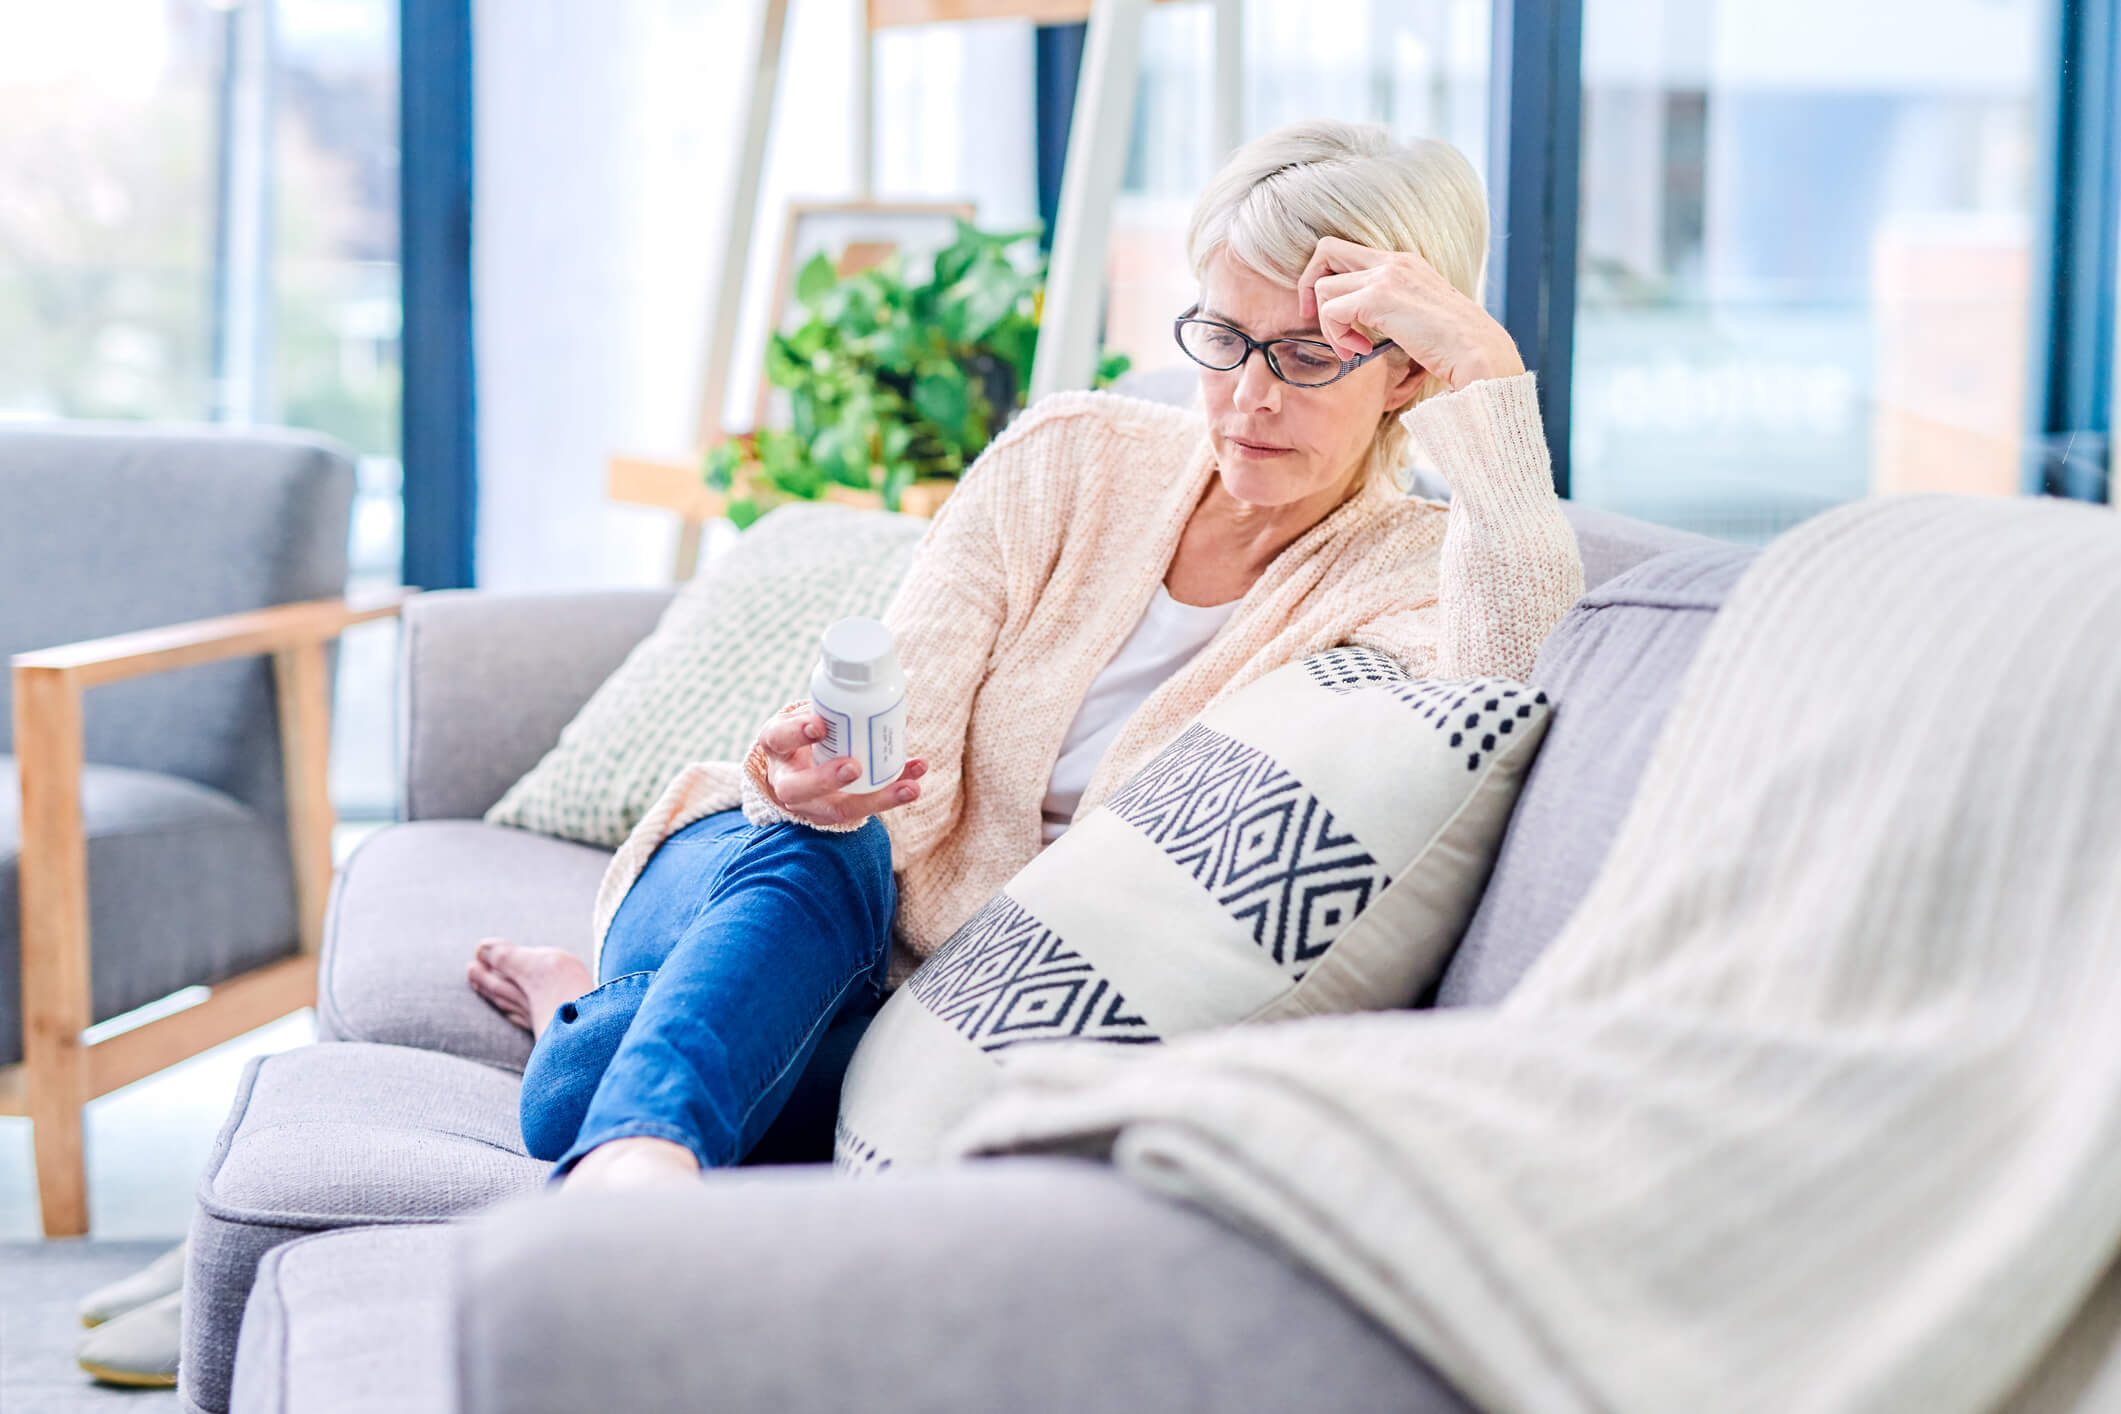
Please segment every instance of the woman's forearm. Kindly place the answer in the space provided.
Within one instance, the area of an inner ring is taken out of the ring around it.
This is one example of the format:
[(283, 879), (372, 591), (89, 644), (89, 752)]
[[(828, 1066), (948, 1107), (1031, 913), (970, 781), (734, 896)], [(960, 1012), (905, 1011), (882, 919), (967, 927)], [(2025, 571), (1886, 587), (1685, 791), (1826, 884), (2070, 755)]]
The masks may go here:
[(1437, 670), (1445, 676), (1528, 676), (1541, 644), (1584, 588), (1577, 540), (1551, 484), (1551, 464), (1538, 410), (1534, 374), (1483, 380), (1419, 406), (1409, 422), (1453, 489), (1440, 565), (1438, 598), (1442, 621)]

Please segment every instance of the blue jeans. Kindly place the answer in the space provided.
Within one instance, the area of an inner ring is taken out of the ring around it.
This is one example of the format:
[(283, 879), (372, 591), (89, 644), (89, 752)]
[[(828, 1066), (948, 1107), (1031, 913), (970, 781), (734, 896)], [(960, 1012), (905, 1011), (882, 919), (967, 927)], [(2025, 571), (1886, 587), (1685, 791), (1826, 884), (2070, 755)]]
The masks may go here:
[(546, 1185), (556, 1184), (585, 1152), (611, 1139), (645, 1134), (683, 1144), (705, 1168), (735, 1164), (755, 1150), (800, 1085), (812, 1108), (836, 1111), (838, 1082), (861, 1030), (883, 1002), (896, 893), (886, 828), (874, 817), (854, 832), (829, 832), (791, 823), (755, 827), (736, 809), (699, 819), (665, 839), (625, 897), (605, 936), (596, 988), (560, 1008), (534, 1048), (524, 1074), (520, 1116), (529, 1155), (556, 1161)]

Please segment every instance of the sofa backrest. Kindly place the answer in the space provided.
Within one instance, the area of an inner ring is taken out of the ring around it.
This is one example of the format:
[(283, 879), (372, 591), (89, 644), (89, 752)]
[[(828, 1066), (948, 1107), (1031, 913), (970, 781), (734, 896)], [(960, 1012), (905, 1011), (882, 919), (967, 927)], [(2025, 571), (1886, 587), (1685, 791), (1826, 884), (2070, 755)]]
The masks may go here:
[[(344, 592), (354, 471), (349, 456), (324, 440), (288, 432), (80, 423), (0, 425), (0, 656)], [(220, 790), (275, 817), (285, 811), (270, 660), (246, 658), (101, 685), (84, 693), (85, 756), (92, 762), (165, 772)], [(12, 750), (11, 681), (0, 675), (0, 754)]]
[(1553, 713), (1543, 745), (1523, 785), (1483, 895), (1435, 994), (1436, 1005), (1490, 1005), (1500, 1000), (1559, 933), (1601, 866), (1695, 651), (1731, 588), (1759, 551), (1753, 548), (1711, 541), (1656, 557), (1587, 592), (1545, 642), (1530, 678), (1553, 698)]
[(1563, 512), (1575, 530), (1584, 568), (1586, 593), (1596, 589), (1638, 565), (1665, 554), (1684, 549), (1708, 550), (1729, 544), (1694, 532), (1675, 529), (1563, 500)]

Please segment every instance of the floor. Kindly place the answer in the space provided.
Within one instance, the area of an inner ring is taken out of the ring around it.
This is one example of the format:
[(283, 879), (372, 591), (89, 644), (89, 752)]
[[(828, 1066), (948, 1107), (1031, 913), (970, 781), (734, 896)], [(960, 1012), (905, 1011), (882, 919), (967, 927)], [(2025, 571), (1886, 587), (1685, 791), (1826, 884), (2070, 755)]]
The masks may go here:
[[(23, 1118), (0, 1118), (0, 1245), (0, 1296), (0, 1414), (33, 1410), (46, 1414), (176, 1414), (175, 1391), (128, 1389), (94, 1383), (75, 1366), (73, 1351), (81, 1333), (74, 1307), (83, 1294), (140, 1268), (183, 1237), (189, 1225), (196, 1187), (248, 1059), (314, 1041), (315, 1012), (306, 1008), (89, 1103), (85, 1118), (91, 1229), (89, 1239), (41, 1240), (30, 1126)], [(94, 1030), (115, 1031), (182, 1007), (192, 994), (182, 993)], [(333, 839), (336, 861), (380, 823), (341, 824)]]
[(176, 1391), (125, 1388), (92, 1382), (74, 1363), (74, 1349), (83, 1332), (75, 1309), (81, 1295), (144, 1267), (167, 1246), (162, 1242), (52, 1242), (0, 1247), (0, 1271), (7, 1273), (0, 1285), (0, 1412), (31, 1414), (178, 1414)]
[[(227, 1111), (244, 1064), (252, 1057), (307, 1044), (315, 1039), (315, 1014), (306, 1008), (89, 1103), (85, 1121), (92, 1240), (152, 1239), (175, 1243), (188, 1229), (195, 1187)], [(0, 1243), (40, 1239), (30, 1125), (26, 1119), (0, 1116)], [(186, 1004), (190, 994), (182, 994), (96, 1028), (96, 1032), (121, 1029)], [(334, 836), (334, 854), (341, 860), (377, 823), (342, 824)]]

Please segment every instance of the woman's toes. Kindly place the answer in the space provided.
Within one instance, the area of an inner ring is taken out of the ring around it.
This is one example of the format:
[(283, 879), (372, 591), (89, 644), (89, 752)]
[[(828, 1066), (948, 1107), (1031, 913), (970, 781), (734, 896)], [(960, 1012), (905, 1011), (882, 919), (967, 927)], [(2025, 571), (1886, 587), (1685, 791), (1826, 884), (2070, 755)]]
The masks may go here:
[(526, 999), (518, 988), (506, 978), (475, 961), (467, 969), (467, 980), (474, 991), (514, 1023), (526, 1027), (530, 1026), (530, 1016)]
[(480, 967), (474, 977), (474, 985), (496, 1000), (521, 1008), (526, 1004), (527, 998), (522, 988), (514, 979), (488, 968)]

